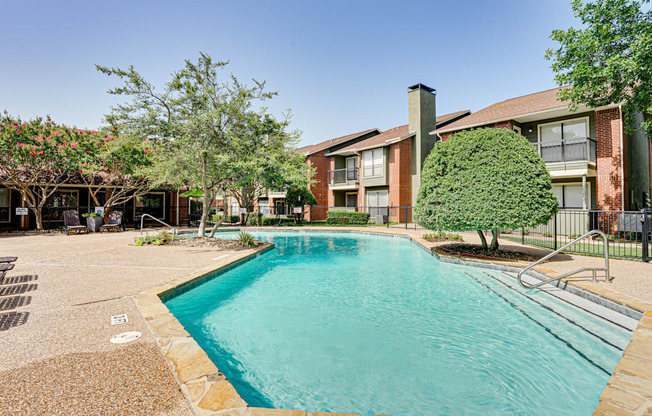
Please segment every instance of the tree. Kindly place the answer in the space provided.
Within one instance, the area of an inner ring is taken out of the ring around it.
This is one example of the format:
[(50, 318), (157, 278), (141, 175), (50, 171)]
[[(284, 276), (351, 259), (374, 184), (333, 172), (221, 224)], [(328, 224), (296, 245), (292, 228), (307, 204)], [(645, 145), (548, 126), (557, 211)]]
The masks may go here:
[[(652, 112), (652, 10), (643, 11), (642, 6), (650, 0), (637, 1), (627, 0), (599, 0), (593, 3), (585, 3), (580, 0), (575, 0), (572, 4), (574, 15), (579, 18), (584, 29), (554, 30), (550, 37), (559, 44), (559, 48), (547, 50), (545, 58), (554, 61), (551, 67), (555, 74), (555, 80), (560, 86), (572, 84), (571, 86), (560, 90), (558, 96), (559, 100), (570, 100), (570, 109), (575, 110), (582, 104), (594, 108), (613, 103), (623, 103), (623, 111), (626, 117), (628, 129), (632, 127), (635, 112)], [(645, 120), (642, 126), (650, 136), (652, 133), (652, 120)]]
[(288, 187), (286, 193), (285, 201), (288, 206), (295, 206), (295, 207), (307, 205), (316, 205), (318, 202), (314, 195), (309, 188), (305, 185), (299, 185), (293, 184)]
[[(145, 175), (145, 170), (152, 165), (149, 155), (158, 149), (147, 146), (147, 143), (130, 140), (126, 137), (116, 137), (110, 134), (99, 134), (95, 132), (95, 134), (87, 136), (87, 140), (79, 144), (84, 153), (84, 158), (81, 164), (81, 177), (88, 190), (90, 196), (97, 207), (102, 206), (106, 212), (113, 206), (124, 204), (130, 200), (146, 194), (151, 188), (151, 182)], [(98, 198), (99, 193), (107, 190), (113, 188), (109, 195), (101, 204)]]
[(481, 230), (493, 230), (491, 249), (498, 249), (497, 231), (501, 228), (529, 227), (547, 223), (558, 209), (557, 199), (551, 189), (551, 178), (535, 147), (523, 137), (507, 129), (487, 128), (456, 133), (445, 142), (436, 145), (425, 161), (415, 211), (415, 215), (420, 224), (428, 229), (437, 230), (463, 231), (476, 230), (481, 237), (483, 249), (488, 247)]
[(87, 131), (55, 124), (48, 116), (46, 120), (38, 118), (25, 122), (11, 116), (5, 111), (0, 124), (0, 184), (10, 189), (19, 191), (24, 202), (35, 215), (37, 230), (43, 230), (42, 209), (49, 198), (63, 185), (78, 177), (82, 160), (85, 156), (79, 144), (86, 140)]
[(317, 204), (318, 202), (314, 195), (311, 191), (306, 185), (302, 184), (290, 184), (287, 188), (286, 192), (285, 201), (288, 207), (301, 207), (301, 213), (297, 215), (297, 221), (302, 221), (304, 212), (303, 207), (306, 205), (312, 206)]
[(154, 158), (152, 168), (149, 173), (155, 182), (179, 186), (203, 189), (202, 214), (198, 234), (204, 235), (210, 208), (218, 193), (227, 191), (233, 181), (234, 163), (241, 154), (236, 154), (232, 141), (238, 137), (231, 133), (234, 126), (242, 120), (254, 101), (272, 98), (277, 93), (264, 91), (265, 83), (253, 80), (255, 85), (251, 88), (243, 84), (232, 74), (223, 83), (217, 73), (229, 63), (221, 61), (214, 62), (209, 55), (201, 53), (196, 63), (186, 59), (184, 68), (173, 73), (172, 78), (160, 92), (132, 67), (124, 69), (97, 66), (98, 70), (108, 75), (115, 75), (124, 80), (123, 86), (111, 89), (109, 93), (131, 97), (132, 101), (112, 108), (111, 114), (106, 116), (106, 120), (112, 127), (133, 137), (140, 137), (151, 142), (161, 149)]
[(303, 157), (295, 151), (299, 135), (296, 131), (288, 133), (289, 121), (289, 115), (280, 121), (265, 113), (249, 113), (234, 132), (237, 137), (233, 139), (233, 144), (239, 157), (235, 163), (231, 191), (232, 197), (237, 200), (240, 207), (253, 207), (260, 196), (268, 189), (282, 189), (287, 184), (292, 183), (298, 186), (309, 184), (309, 180), (314, 174), (312, 168), (306, 164)]

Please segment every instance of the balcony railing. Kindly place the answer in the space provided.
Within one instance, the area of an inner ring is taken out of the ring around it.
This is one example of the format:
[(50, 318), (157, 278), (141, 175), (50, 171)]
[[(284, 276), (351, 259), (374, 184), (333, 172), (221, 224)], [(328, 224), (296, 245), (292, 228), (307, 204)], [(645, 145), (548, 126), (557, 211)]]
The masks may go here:
[(346, 168), (340, 169), (332, 170), (328, 172), (329, 176), (329, 184), (345, 184), (349, 182), (354, 182), (358, 180), (358, 168)]
[(539, 149), (539, 153), (545, 163), (569, 162), (574, 161), (590, 161), (595, 162), (597, 154), (597, 142), (591, 138), (585, 137), (583, 138), (575, 138), (558, 141), (552, 141), (538, 142), (532, 143)]

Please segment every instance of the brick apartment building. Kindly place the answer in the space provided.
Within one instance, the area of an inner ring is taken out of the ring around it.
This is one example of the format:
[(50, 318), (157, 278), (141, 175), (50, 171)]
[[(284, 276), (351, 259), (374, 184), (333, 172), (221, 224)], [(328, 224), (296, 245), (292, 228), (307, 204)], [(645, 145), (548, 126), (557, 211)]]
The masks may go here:
[[(638, 210), (649, 206), (652, 177), (651, 161), (652, 157), (652, 147), (649, 138), (638, 130), (626, 135), (625, 122), (621, 106), (617, 104), (596, 108), (579, 107), (575, 112), (568, 111), (568, 103), (556, 99), (559, 88), (511, 99), (493, 104), (447, 126), (432, 130), (431, 134), (444, 141), (453, 134), (461, 130), (488, 127), (511, 129), (526, 137), (539, 151), (551, 175), (554, 191), (558, 198), (560, 208), (577, 209), (620, 210)], [(643, 118), (640, 114), (636, 116), (637, 126)]]
[[(389, 213), (389, 220), (405, 222), (406, 210), (392, 207), (415, 206), (423, 161), (437, 141), (446, 139), (457, 131), (487, 127), (512, 129), (527, 138), (539, 151), (551, 175), (554, 191), (562, 208), (612, 210), (638, 210), (649, 206), (652, 178), (652, 146), (648, 137), (637, 130), (627, 135), (621, 106), (617, 104), (596, 108), (579, 107), (575, 112), (568, 111), (568, 103), (557, 99), (558, 88), (511, 99), (493, 104), (472, 114), (467, 110), (436, 117), (435, 91), (421, 83), (408, 88), (409, 124), (383, 131), (371, 129), (329, 140), (299, 149), (316, 169), (315, 182), (311, 187), (319, 206), (339, 209), (364, 210), (376, 214)], [(324, 219), (327, 213), (326, 208), (313, 211), (313, 219)], [(411, 210), (407, 210), (407, 221), (411, 221)], [(637, 125), (642, 119), (642, 115), (636, 115)]]
[[(433, 148), (436, 138), (430, 134), (432, 130), (443, 127), (470, 114), (468, 110), (436, 117), (435, 90), (422, 84), (417, 84), (408, 88), (408, 124), (386, 130), (372, 129), (329, 140), (299, 149), (306, 155), (306, 161), (316, 167), (315, 183), (310, 187), (320, 206), (351, 210), (365, 210), (375, 215), (389, 214), (389, 219), (395, 221), (405, 221), (405, 210), (393, 209), (389, 211), (388, 207), (414, 206), (420, 182), (421, 170), (426, 157)], [(316, 210), (312, 214), (312, 219), (325, 219), (326, 209)], [(411, 222), (411, 209), (406, 218)]]

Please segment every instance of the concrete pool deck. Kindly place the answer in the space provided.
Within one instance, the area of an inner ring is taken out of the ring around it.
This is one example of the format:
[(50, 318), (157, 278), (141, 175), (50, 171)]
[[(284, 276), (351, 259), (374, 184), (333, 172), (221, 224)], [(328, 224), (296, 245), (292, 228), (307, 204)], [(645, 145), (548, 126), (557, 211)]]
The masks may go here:
[[(60, 234), (0, 235), (0, 254), (20, 256), (16, 267), (0, 285), (0, 407), (1, 414), (109, 414), (178, 415), (209, 414), (213, 412), (198, 410), (190, 402), (201, 401), (187, 388), (182, 392), (162, 352), (169, 352), (171, 345), (160, 343), (141, 313), (146, 313), (147, 294), (157, 297), (152, 288), (174, 286), (173, 282), (190, 278), (225, 265), (255, 251), (171, 246), (132, 246), (133, 240), (140, 232), (130, 231), (122, 233), (69, 236)], [(612, 259), (612, 283), (578, 282), (589, 285), (598, 293), (607, 286), (610, 293), (646, 309), (652, 304), (652, 264)], [(610, 394), (602, 405), (605, 414), (638, 414), (641, 409), (650, 409), (639, 396), (651, 398), (652, 387), (634, 395), (617, 386), (604, 391)], [(545, 264), (545, 268), (559, 273), (590, 264), (600, 264), (601, 258), (562, 255), (562, 259)], [(647, 370), (652, 367), (652, 352), (638, 345), (624, 367), (624, 382), (631, 382), (631, 365)], [(427, 231), (379, 227), (345, 228), (315, 227), (315, 231), (343, 230), (401, 234), (417, 239)], [(114, 334), (138, 330), (144, 334), (138, 341), (127, 344), (112, 344), (108, 341)], [(639, 341), (652, 341), (651, 316), (643, 318)], [(182, 329), (163, 319), (156, 324), (175, 335), (183, 334)], [(109, 317), (125, 313), (129, 316), (129, 323), (112, 326)], [(248, 409), (251, 414), (286, 414), (281, 410)], [(213, 395), (234, 397), (228, 388), (213, 388)], [(219, 372), (211, 367), (206, 369), (213, 377), (211, 383), (220, 384)], [(519, 247), (517, 243), (503, 241), (503, 248)], [(475, 243), (474, 234), (465, 234), (465, 240)], [(154, 306), (150, 321), (158, 318)], [(543, 253), (545, 250), (522, 248)]]

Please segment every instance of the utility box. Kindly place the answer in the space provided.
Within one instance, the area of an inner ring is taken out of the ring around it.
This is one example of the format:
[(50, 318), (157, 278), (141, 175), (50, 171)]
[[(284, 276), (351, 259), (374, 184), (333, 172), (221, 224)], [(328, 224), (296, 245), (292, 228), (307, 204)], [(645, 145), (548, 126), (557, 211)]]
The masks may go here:
[(375, 223), (379, 225), (385, 224), (387, 221), (387, 215), (376, 215), (375, 218)]

